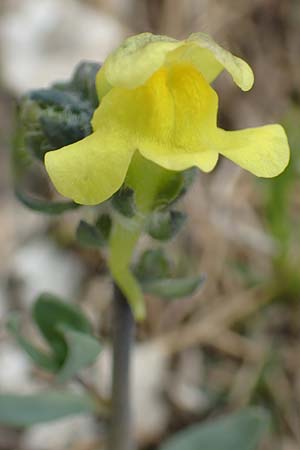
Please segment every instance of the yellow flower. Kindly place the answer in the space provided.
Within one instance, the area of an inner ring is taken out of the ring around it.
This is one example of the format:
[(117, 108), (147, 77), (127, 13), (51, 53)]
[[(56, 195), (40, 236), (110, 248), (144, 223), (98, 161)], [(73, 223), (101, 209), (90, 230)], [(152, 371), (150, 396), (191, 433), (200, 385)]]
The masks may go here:
[(220, 47), (207, 35), (200, 33), (192, 34), (187, 40), (179, 41), (166, 37), (145, 33), (129, 38), (109, 56), (98, 73), (96, 82), (98, 94), (101, 102), (92, 119), (93, 133), (81, 141), (58, 150), (47, 153), (45, 160), (46, 168), (55, 186), (60, 193), (80, 204), (97, 204), (105, 200), (118, 190), (124, 181), (133, 156), (137, 152), (145, 158), (166, 169), (178, 171), (197, 165), (202, 171), (209, 172), (214, 168), (220, 153), (259, 177), (272, 177), (281, 173), (289, 162), (289, 149), (286, 135), (282, 127), (276, 124), (236, 131), (226, 131), (217, 127), (218, 97), (215, 91), (210, 85), (223, 69), (228, 71), (237, 85), (245, 92), (252, 87), (254, 79), (252, 71), (247, 63)]

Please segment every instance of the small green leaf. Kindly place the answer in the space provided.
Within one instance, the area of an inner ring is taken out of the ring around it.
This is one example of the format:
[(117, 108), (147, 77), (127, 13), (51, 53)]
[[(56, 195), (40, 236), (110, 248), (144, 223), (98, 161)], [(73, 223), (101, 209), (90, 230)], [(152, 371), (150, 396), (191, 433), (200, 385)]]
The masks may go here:
[(28, 208), (34, 211), (51, 215), (56, 215), (61, 214), (65, 212), (76, 209), (81, 206), (73, 202), (53, 202), (35, 198), (28, 194), (24, 191), (17, 188), (15, 190), (15, 194), (19, 201)]
[(57, 297), (46, 293), (39, 296), (33, 307), (32, 316), (42, 334), (52, 348), (56, 356), (57, 361), (61, 364), (64, 362), (67, 355), (67, 344), (63, 333), (60, 327), (65, 326), (78, 331), (91, 335), (91, 326), (89, 322), (79, 309), (62, 301)]
[(163, 278), (170, 277), (170, 262), (161, 248), (157, 249), (151, 249), (147, 250), (142, 254), (136, 267), (135, 268), (135, 273), (138, 279), (142, 282), (151, 281)]
[(142, 287), (144, 292), (152, 294), (168, 299), (175, 299), (188, 296), (193, 294), (203, 285), (204, 279), (203, 275), (196, 276), (181, 278), (168, 278), (160, 279), (149, 281), (142, 282)]
[(49, 391), (30, 395), (0, 394), (0, 423), (4, 425), (21, 427), (25, 427), (40, 423), (59, 419), (70, 415), (86, 413), (92, 413), (96, 411), (96, 406), (91, 398), (87, 395), (79, 394), (63, 391)]
[(81, 220), (77, 228), (76, 233), (76, 238), (77, 240), (82, 246), (90, 248), (100, 247), (104, 245), (105, 241), (99, 229), (95, 226), (91, 225), (85, 221)]
[(52, 354), (42, 352), (21, 335), (20, 328), (20, 319), (17, 315), (12, 316), (8, 324), (9, 329), (16, 337), (20, 345), (27, 353), (37, 365), (49, 371), (57, 374), (57, 381), (63, 383), (75, 375), (78, 371), (94, 362), (101, 348), (99, 343), (91, 334), (90, 325), (82, 314), (76, 309), (57, 300), (54, 296), (44, 295), (39, 298), (34, 307), (33, 311), (33, 315), (44, 337), (46, 338), (52, 349)]
[(100, 343), (93, 337), (84, 333), (65, 328), (64, 331), (65, 338), (68, 346), (67, 356), (61, 368), (57, 374), (57, 382), (62, 383), (66, 382), (75, 375), (82, 369), (92, 364), (96, 359), (101, 349)]
[(19, 315), (13, 314), (9, 319), (7, 326), (8, 330), (16, 337), (17, 341), (20, 346), (29, 356), (35, 364), (42, 368), (51, 372), (56, 372), (59, 366), (53, 355), (48, 354), (42, 351), (29, 342), (21, 333), (21, 321)]
[(164, 241), (172, 238), (180, 231), (186, 221), (187, 215), (179, 211), (173, 211), (168, 210), (166, 211), (157, 211), (153, 213), (150, 217), (149, 222), (147, 228), (149, 235), (155, 239)]
[(97, 220), (95, 225), (103, 237), (103, 238), (106, 243), (109, 239), (112, 227), (112, 220), (110, 215), (108, 214), (102, 213)]
[(257, 450), (262, 439), (268, 430), (270, 423), (269, 415), (261, 408), (248, 408), (242, 411), (219, 420), (212, 421), (206, 424), (193, 426), (176, 434), (158, 448), (161, 450)]
[(136, 213), (135, 197), (134, 192), (131, 188), (127, 187), (122, 187), (119, 191), (114, 194), (111, 201), (113, 206), (118, 212), (126, 217), (133, 217)]

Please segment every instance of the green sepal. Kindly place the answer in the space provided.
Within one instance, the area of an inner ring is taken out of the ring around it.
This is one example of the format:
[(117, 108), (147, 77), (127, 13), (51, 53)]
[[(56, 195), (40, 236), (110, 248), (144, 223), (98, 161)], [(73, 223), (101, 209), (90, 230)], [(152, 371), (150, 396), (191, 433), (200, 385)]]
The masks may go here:
[(79, 242), (81, 246), (91, 248), (97, 248), (102, 246), (105, 244), (105, 240), (99, 229), (95, 226), (90, 224), (83, 220), (81, 220), (76, 230), (76, 238), (78, 242)]
[(154, 280), (142, 281), (142, 287), (144, 292), (158, 296), (169, 300), (174, 299), (185, 297), (192, 295), (201, 288), (206, 278), (202, 275), (197, 276), (193, 276), (180, 278), (163, 278)]
[(64, 417), (76, 414), (97, 413), (97, 406), (93, 399), (87, 394), (81, 394), (65, 391), (50, 390), (43, 392), (28, 395), (8, 394), (0, 394), (0, 425), (19, 427), (28, 427), (35, 424), (57, 420)]
[(133, 217), (136, 213), (135, 196), (134, 192), (131, 188), (123, 186), (119, 191), (114, 194), (111, 200), (111, 203), (115, 210), (122, 215), (129, 218)]
[(126, 176), (125, 184), (134, 190), (137, 209), (141, 212), (147, 214), (157, 208), (168, 205), (174, 201), (179, 194), (183, 186), (183, 178), (180, 172), (170, 171), (160, 166), (145, 158), (137, 151), (133, 157)]
[(159, 240), (164, 241), (168, 240), (172, 238), (180, 231), (184, 224), (187, 218), (187, 216), (184, 212), (169, 210), (163, 211), (155, 211), (150, 217), (147, 226), (147, 231), (150, 236), (155, 239)]

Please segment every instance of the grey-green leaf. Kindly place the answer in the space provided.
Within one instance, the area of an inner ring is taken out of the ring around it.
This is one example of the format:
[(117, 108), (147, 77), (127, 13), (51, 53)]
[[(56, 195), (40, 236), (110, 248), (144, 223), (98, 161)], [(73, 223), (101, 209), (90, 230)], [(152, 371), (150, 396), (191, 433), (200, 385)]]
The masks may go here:
[(59, 383), (63, 383), (67, 381), (75, 375), (82, 369), (93, 363), (96, 359), (101, 349), (100, 343), (93, 337), (87, 334), (70, 329), (65, 329), (64, 332), (68, 347), (66, 358), (62, 366), (57, 375), (57, 380)]
[(127, 187), (122, 187), (121, 189), (114, 194), (111, 200), (112, 205), (118, 212), (126, 217), (133, 217), (136, 213), (135, 196), (134, 192), (131, 188)]
[(95, 226), (101, 235), (102, 235), (104, 242), (108, 242), (109, 239), (112, 226), (112, 219), (110, 215), (105, 213), (102, 213), (98, 218), (95, 224)]
[(137, 277), (141, 283), (169, 277), (171, 273), (170, 270), (170, 262), (162, 248), (157, 248), (155, 249), (149, 249), (144, 252), (141, 256), (135, 268), (135, 273)]
[(168, 299), (175, 299), (191, 295), (193, 294), (203, 285), (205, 278), (202, 274), (198, 276), (187, 277), (181, 278), (168, 278), (160, 279), (149, 281), (142, 282), (142, 287), (144, 292), (156, 295), (163, 298)]
[(23, 205), (32, 210), (38, 212), (50, 215), (58, 215), (68, 211), (71, 211), (80, 207), (80, 205), (70, 201), (57, 202), (40, 199), (35, 197), (30, 194), (19, 188), (15, 188), (15, 194), (18, 199)]
[(203, 425), (196, 425), (176, 434), (159, 447), (159, 450), (257, 450), (264, 436), (268, 430), (270, 423), (269, 415), (261, 408), (250, 407), (242, 411), (224, 418), (213, 421)]
[(64, 391), (48, 391), (30, 395), (0, 394), (0, 424), (11, 426), (27, 427), (35, 424), (59, 419), (66, 416), (85, 413), (92, 413), (96, 411), (96, 406), (90, 396), (82, 394), (77, 394)]
[(35, 364), (42, 368), (51, 372), (55, 372), (58, 368), (58, 364), (53, 355), (51, 355), (39, 349), (35, 346), (27, 339), (21, 334), (21, 321), (19, 315), (13, 315), (8, 319), (7, 327), (12, 334), (16, 337), (17, 341), (21, 348), (25, 351)]
[(62, 301), (57, 297), (47, 293), (45, 293), (40, 295), (33, 308), (32, 315), (42, 334), (52, 348), (56, 356), (58, 363), (62, 364), (66, 358), (67, 352), (67, 344), (63, 333), (61, 330), (61, 326), (66, 326), (75, 330), (91, 335), (91, 325), (87, 319), (79, 309)]
[(180, 231), (184, 224), (186, 220), (187, 216), (183, 212), (177, 211), (168, 210), (166, 211), (157, 211), (152, 214), (149, 221), (147, 228), (149, 235), (155, 239), (164, 241), (172, 238)]
[(76, 233), (76, 238), (77, 240), (82, 246), (90, 248), (96, 248), (100, 247), (104, 245), (105, 241), (99, 229), (95, 226), (91, 225), (85, 221), (81, 220), (77, 228)]

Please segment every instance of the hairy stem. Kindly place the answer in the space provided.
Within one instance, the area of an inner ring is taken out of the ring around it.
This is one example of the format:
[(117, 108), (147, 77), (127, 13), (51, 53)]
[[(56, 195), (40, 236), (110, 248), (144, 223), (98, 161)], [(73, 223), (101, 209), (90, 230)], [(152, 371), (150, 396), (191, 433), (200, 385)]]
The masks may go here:
[(113, 324), (114, 328), (113, 337), (113, 365), (112, 388), (112, 404), (110, 433), (109, 450), (134, 450), (131, 419), (130, 382), (130, 363), (131, 351), (134, 334), (134, 319), (129, 304), (121, 291), (115, 283), (114, 288), (114, 311)]

